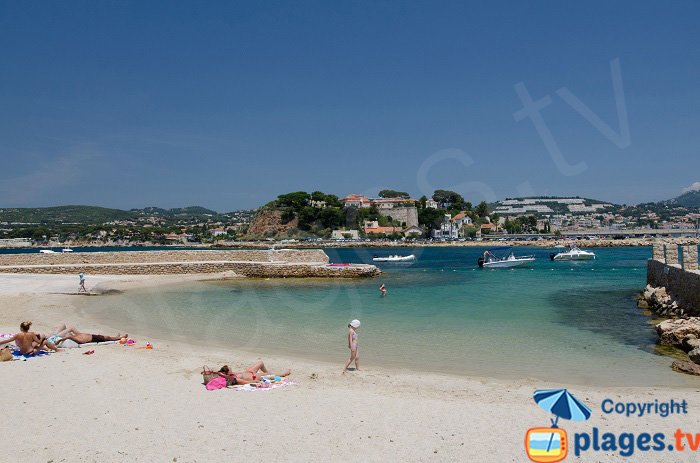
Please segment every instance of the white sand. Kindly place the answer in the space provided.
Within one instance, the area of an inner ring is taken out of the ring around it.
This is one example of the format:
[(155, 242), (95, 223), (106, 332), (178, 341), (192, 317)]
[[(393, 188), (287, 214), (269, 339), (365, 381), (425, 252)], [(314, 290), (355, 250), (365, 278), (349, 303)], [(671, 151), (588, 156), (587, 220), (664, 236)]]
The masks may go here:
[[(203, 365), (244, 367), (255, 360), (254, 355), (236, 351), (207, 351), (203, 348), (150, 338), (147, 333), (129, 333), (142, 344), (148, 340), (156, 346), (153, 351), (115, 345), (94, 347), (95, 355), (81, 355), (86, 349), (73, 349), (33, 360), (0, 363), (0, 376), (5, 386), (0, 394), (1, 425), (0, 450), (1, 461), (54, 462), (136, 462), (247, 461), (265, 459), (300, 462), (411, 461), (527, 462), (522, 443), (527, 428), (548, 425), (549, 415), (535, 405), (531, 397), (534, 389), (562, 386), (527, 380), (509, 382), (417, 372), (371, 369), (340, 376), (343, 359), (332, 365), (291, 358), (264, 358), (272, 371), (290, 367), (297, 385), (273, 391), (239, 392), (231, 390), (205, 391), (199, 373)], [(571, 387), (573, 393), (593, 408), (593, 417), (586, 423), (561, 421), (572, 442), (575, 432), (590, 432), (593, 425), (605, 432), (665, 432), (669, 437), (679, 426), (688, 432), (700, 433), (700, 377), (697, 389), (674, 389)], [(0, 275), (0, 332), (15, 332), (21, 320), (34, 319), (36, 331), (48, 331), (54, 324), (65, 320), (87, 331), (110, 334), (119, 329), (85, 324), (74, 305), (77, 276)], [(600, 403), (605, 397), (626, 401), (688, 399), (688, 416), (630, 418), (601, 414)], [(579, 460), (570, 455), (566, 461), (695, 462), (698, 454), (689, 452), (636, 452), (632, 458), (622, 458), (617, 452), (585, 452)], [(187, 276), (168, 277), (91, 277), (88, 286), (103, 291), (144, 285), (174, 283)]]

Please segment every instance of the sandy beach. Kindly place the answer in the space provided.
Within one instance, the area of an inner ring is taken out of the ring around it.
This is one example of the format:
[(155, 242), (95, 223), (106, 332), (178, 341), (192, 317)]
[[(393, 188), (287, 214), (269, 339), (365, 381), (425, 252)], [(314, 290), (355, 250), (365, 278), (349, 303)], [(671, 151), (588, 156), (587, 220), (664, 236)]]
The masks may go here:
[[(510, 381), (373, 367), (340, 375), (343, 357), (335, 365), (277, 356), (263, 358), (272, 371), (292, 368), (293, 386), (267, 391), (205, 390), (200, 373), (203, 365), (217, 367), (225, 363), (242, 370), (259, 356), (242, 351), (211, 350), (197, 344), (176, 343), (138, 332), (129, 334), (142, 346), (149, 340), (155, 347), (152, 351), (116, 345), (94, 346), (95, 355), (82, 355), (87, 349), (68, 349), (42, 358), (0, 363), (0, 372), (5, 384), (0, 400), (3, 417), (0, 453), (5, 461), (50, 462), (151, 462), (270, 459), (300, 462), (333, 461), (527, 461), (523, 441), (527, 428), (549, 425), (549, 415), (533, 402), (534, 389), (568, 387), (529, 379)], [(700, 432), (700, 379), (697, 388), (602, 388), (594, 386), (574, 386), (569, 389), (594, 410), (590, 422), (561, 422), (573, 441), (573, 433), (590, 432), (593, 426), (614, 433), (664, 432), (670, 442), (677, 427), (693, 433)], [(73, 275), (0, 275), (1, 332), (15, 333), (21, 320), (33, 320), (35, 331), (43, 332), (64, 321), (91, 333), (116, 334), (120, 327), (87, 325), (86, 317), (79, 309), (76, 279)], [(600, 405), (604, 399), (625, 402), (688, 400), (687, 415), (629, 417), (602, 413)], [(95, 292), (122, 291), (145, 285), (166, 285), (203, 277), (178, 275), (165, 277), (124, 276), (92, 277), (89, 288)], [(695, 452), (635, 452), (634, 461), (662, 462), (698, 461)], [(569, 461), (631, 461), (616, 451), (588, 451)]]

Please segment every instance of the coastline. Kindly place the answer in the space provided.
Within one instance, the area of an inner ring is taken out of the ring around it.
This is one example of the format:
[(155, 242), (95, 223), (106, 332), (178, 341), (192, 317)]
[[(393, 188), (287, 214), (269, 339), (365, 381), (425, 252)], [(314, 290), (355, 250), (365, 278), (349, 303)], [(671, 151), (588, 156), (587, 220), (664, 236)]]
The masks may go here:
[[(65, 461), (198, 461), (214, 458), (274, 458), (286, 461), (385, 461), (387, 455), (407, 461), (518, 461), (523, 459), (522, 438), (527, 427), (546, 425), (549, 416), (532, 403), (531, 393), (538, 388), (568, 387), (595, 408), (605, 398), (632, 401), (687, 399), (690, 411), (700, 410), (699, 388), (574, 386), (527, 379), (513, 381), (377, 367), (340, 375), (342, 358), (334, 364), (276, 355), (263, 357), (272, 370), (292, 368), (295, 385), (280, 390), (249, 393), (227, 390), (205, 391), (199, 373), (204, 364), (215, 368), (225, 363), (240, 369), (253, 362), (258, 355), (231, 349), (212, 349), (196, 344), (149, 338), (147, 333), (128, 333), (141, 344), (150, 340), (155, 350), (138, 350), (117, 345), (96, 347), (94, 356), (82, 356), (83, 349), (66, 350), (42, 359), (1, 364), (3, 375), (14, 383), (35, 386), (6, 388), (0, 401), (15, 438), (0, 442), (0, 452), (8, 458), (32, 462)], [(37, 332), (48, 329), (57, 322), (68, 321), (86, 329), (112, 333), (116, 327), (97, 325), (79, 309), (81, 297), (70, 293), (76, 285), (75, 276), (45, 275), (0, 275), (0, 304), (7, 308), (0, 331), (14, 332), (19, 321), (33, 318)], [(91, 283), (102, 292), (177, 284), (187, 281), (211, 279), (211, 275), (181, 276), (159, 277), (93, 277)], [(670, 426), (658, 415), (636, 421), (617, 415), (607, 415), (602, 423), (598, 409), (598, 424), (631, 432), (643, 432), (650, 427), (664, 430)], [(640, 455), (637, 461), (681, 461), (673, 454)], [(503, 438), (484, 440), (478, 436), (496, 428)], [(569, 432), (590, 429), (590, 424), (569, 422)], [(693, 420), (686, 416), (675, 419), (674, 425), (692, 427)], [(579, 461), (599, 461), (596, 453), (588, 453)], [(605, 461), (627, 461), (613, 453)]]
[(700, 239), (691, 237), (661, 238), (637, 238), (580, 240), (572, 239), (563, 236), (556, 239), (547, 239), (528, 241), (510, 240), (506, 238), (465, 241), (343, 241), (336, 240), (306, 241), (269, 241), (263, 240), (241, 241), (227, 241), (223, 243), (208, 244), (196, 243), (166, 245), (162, 244), (147, 242), (135, 244), (81, 242), (51, 242), (44, 246), (35, 245), (30, 247), (0, 247), (0, 250), (35, 250), (51, 248), (60, 248), (66, 246), (95, 249), (108, 248), (117, 248), (130, 249), (137, 251), (145, 247), (156, 247), (166, 249), (178, 249), (187, 248), (203, 250), (212, 249), (252, 249), (269, 250), (274, 246), (292, 249), (347, 248), (363, 247), (372, 248), (451, 247), (486, 247), (509, 246), (549, 248), (559, 244), (572, 243), (580, 247), (594, 248), (605, 247), (653, 246), (653, 244), (662, 240), (668, 243), (682, 245), (700, 244)]

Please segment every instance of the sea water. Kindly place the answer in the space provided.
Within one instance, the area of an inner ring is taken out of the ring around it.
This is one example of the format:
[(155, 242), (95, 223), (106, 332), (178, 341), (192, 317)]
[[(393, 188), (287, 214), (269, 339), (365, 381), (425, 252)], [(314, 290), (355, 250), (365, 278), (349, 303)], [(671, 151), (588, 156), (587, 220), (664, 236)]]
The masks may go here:
[[(671, 358), (655, 353), (656, 335), (649, 320), (635, 305), (634, 297), (646, 284), (646, 260), (651, 256), (650, 248), (596, 248), (596, 261), (554, 262), (549, 259), (552, 249), (515, 248), (516, 255), (533, 254), (538, 258), (530, 267), (511, 269), (479, 269), (476, 262), (485, 249), (468, 247), (430, 247), (394, 249), (326, 249), (332, 262), (371, 263), (373, 255), (416, 254), (415, 263), (379, 263), (384, 273), (377, 278), (359, 280), (245, 279), (191, 283), (156, 289), (138, 289), (111, 297), (85, 298), (83, 309), (87, 316), (133, 331), (171, 339), (264, 354), (269, 353), (334, 362), (341, 366), (347, 355), (347, 324), (354, 318), (361, 320), (359, 343), (362, 364), (370, 368), (390, 367), (507, 379), (525, 378), (575, 384), (650, 386), (655, 385), (691, 386), (700, 384), (700, 380), (671, 371)], [(384, 282), (389, 292), (383, 298), (377, 288)]]

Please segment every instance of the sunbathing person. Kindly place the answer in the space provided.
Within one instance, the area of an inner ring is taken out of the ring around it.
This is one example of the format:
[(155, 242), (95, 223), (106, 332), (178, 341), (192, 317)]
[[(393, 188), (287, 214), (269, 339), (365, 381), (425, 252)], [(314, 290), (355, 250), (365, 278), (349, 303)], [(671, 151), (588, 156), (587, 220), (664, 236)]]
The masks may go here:
[(0, 346), (14, 341), (21, 353), (25, 355), (33, 355), (38, 353), (43, 350), (49, 350), (58, 351), (55, 345), (47, 340), (45, 336), (29, 331), (33, 322), (29, 321), (25, 321), (20, 324), (21, 332), (10, 338), (0, 341)]
[(285, 372), (278, 374), (270, 373), (262, 361), (258, 361), (243, 372), (234, 372), (226, 365), (222, 367), (219, 371), (222, 375), (226, 377), (228, 386), (235, 385), (242, 385), (255, 383), (259, 383), (265, 377), (274, 376), (285, 377), (291, 375), (291, 370), (287, 369)]
[(98, 343), (110, 341), (117, 341), (128, 336), (128, 334), (112, 336), (93, 334), (78, 332), (73, 327), (69, 332), (63, 331), (65, 335), (55, 344), (59, 346), (66, 341), (70, 340), (78, 344), (94, 343)]

